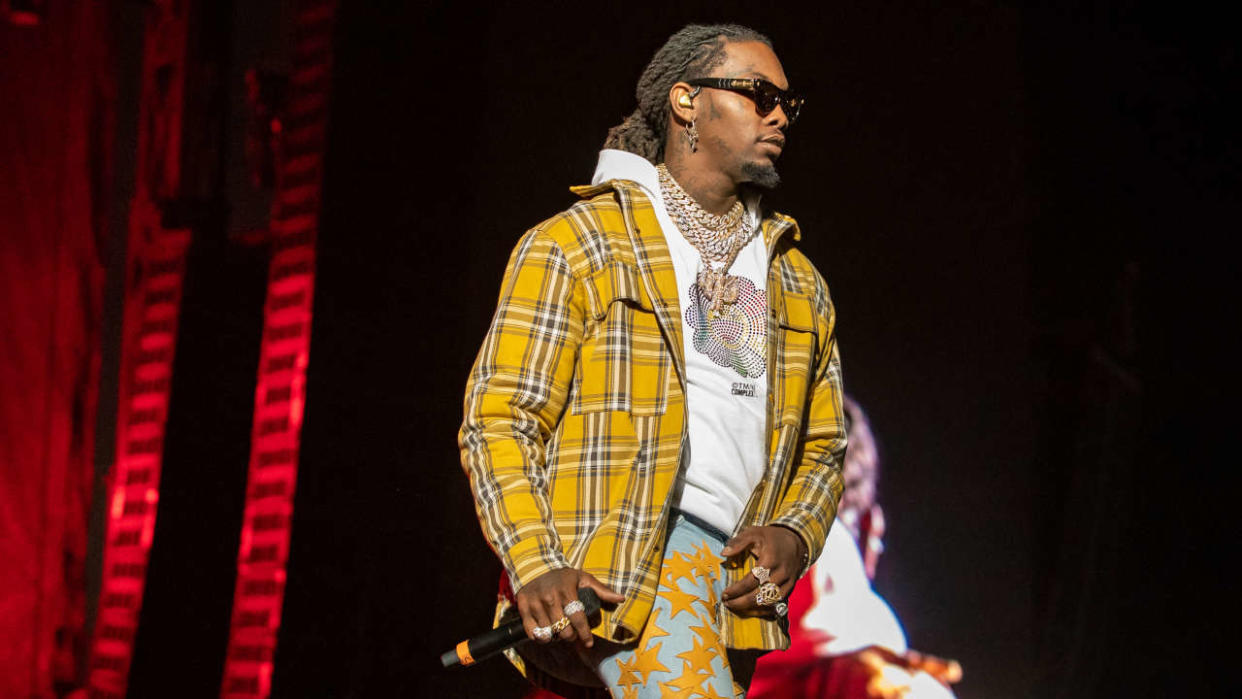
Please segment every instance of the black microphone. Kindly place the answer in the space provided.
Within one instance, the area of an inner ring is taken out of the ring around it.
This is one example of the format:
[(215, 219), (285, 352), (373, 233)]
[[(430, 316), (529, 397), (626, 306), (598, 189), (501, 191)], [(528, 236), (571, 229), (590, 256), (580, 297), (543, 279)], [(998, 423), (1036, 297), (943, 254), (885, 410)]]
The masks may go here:
[[(520, 616), (515, 619), (477, 636), (460, 642), (455, 648), (442, 654), (441, 660), (443, 667), (450, 667), (455, 665), (468, 666), (506, 649), (527, 637)], [(578, 597), (584, 607), (584, 613), (588, 618), (599, 612), (601, 604), (599, 598), (592, 589), (584, 587), (578, 589)]]

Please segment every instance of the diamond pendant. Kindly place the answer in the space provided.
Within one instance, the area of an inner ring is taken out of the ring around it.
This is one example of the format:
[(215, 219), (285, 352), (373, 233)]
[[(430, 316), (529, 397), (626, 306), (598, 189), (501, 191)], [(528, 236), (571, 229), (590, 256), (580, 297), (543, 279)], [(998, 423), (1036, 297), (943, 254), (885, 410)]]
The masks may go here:
[(701, 291), (710, 303), (709, 309), (711, 318), (719, 318), (722, 314), (722, 307), (736, 302), (739, 296), (739, 287), (738, 278), (718, 270), (704, 269), (698, 274), (698, 281)]

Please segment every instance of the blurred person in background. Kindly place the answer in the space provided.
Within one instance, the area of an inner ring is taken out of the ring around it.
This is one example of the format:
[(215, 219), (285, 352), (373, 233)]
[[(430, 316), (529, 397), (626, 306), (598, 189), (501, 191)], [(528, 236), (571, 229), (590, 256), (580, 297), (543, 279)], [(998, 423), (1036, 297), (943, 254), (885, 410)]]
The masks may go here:
[(766, 654), (759, 662), (748, 697), (752, 699), (814, 697), (818, 699), (866, 697), (953, 698), (948, 685), (961, 679), (959, 664), (909, 650), (903, 628), (889, 604), (871, 588), (879, 556), (883, 550), (884, 516), (876, 498), (880, 455), (866, 415), (857, 402), (847, 395), (843, 401), (848, 423), (848, 444), (843, 467), (845, 491), (823, 552), (790, 596), (788, 617), (791, 644), (787, 652)]

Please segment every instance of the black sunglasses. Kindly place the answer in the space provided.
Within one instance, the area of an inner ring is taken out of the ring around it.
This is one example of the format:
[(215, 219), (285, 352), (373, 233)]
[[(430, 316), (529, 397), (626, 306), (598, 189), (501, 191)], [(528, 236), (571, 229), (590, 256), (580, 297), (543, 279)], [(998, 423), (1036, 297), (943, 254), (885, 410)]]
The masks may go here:
[(779, 103), (791, 125), (796, 120), (805, 101), (802, 96), (787, 90), (782, 90), (769, 81), (757, 78), (700, 78), (686, 81), (688, 85), (696, 87), (708, 87), (746, 93), (752, 98), (760, 115), (765, 116), (772, 112)]

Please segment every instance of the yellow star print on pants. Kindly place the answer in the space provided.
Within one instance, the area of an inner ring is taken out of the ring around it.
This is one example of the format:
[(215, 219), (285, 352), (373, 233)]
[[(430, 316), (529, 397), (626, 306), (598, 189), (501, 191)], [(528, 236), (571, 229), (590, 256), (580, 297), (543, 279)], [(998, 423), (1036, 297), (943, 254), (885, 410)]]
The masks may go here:
[(616, 699), (670, 697), (725, 699), (744, 695), (734, 683), (726, 650), (719, 633), (720, 600), (724, 583), (720, 568), (723, 558), (718, 554), (725, 542), (719, 532), (709, 531), (680, 515), (674, 515), (653, 610), (636, 644), (606, 649), (608, 654), (595, 656), (596, 670)]

